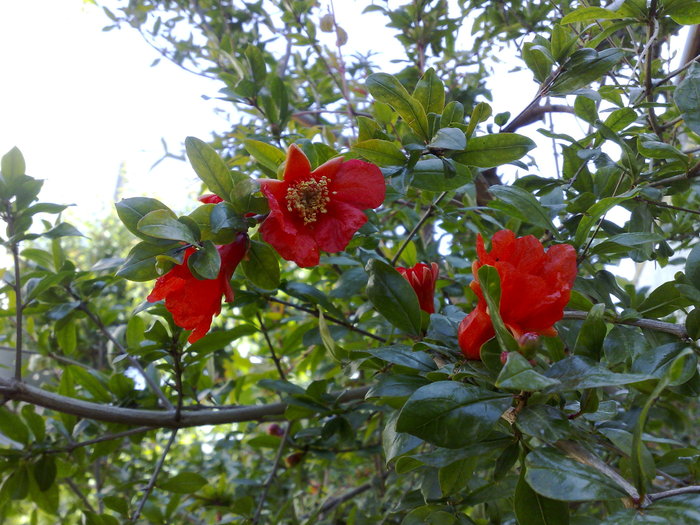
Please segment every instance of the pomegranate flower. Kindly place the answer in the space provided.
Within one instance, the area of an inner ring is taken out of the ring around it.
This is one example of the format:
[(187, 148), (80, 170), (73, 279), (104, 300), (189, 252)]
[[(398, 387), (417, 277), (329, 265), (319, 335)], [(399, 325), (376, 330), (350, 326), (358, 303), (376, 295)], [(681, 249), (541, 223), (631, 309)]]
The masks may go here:
[(291, 145), (287, 154), (283, 180), (261, 180), (261, 190), (269, 202), (270, 212), (260, 228), (262, 239), (270, 244), (284, 259), (293, 261), (301, 267), (311, 267), (319, 264), (319, 251), (336, 252), (344, 250), (354, 234), (368, 219), (361, 210), (379, 207), (383, 202), (385, 194), (385, 182), (380, 170), (373, 164), (354, 159), (346, 161), (342, 157), (334, 158), (312, 171), (308, 159), (297, 145)]
[(557, 333), (553, 325), (563, 317), (563, 309), (568, 302), (577, 271), (575, 250), (571, 245), (563, 244), (552, 246), (546, 252), (540, 242), (532, 235), (516, 238), (514, 233), (508, 230), (502, 230), (493, 235), (491, 251), (487, 252), (480, 234), (477, 238), (477, 249), (478, 259), (473, 265), (474, 280), (469, 285), (479, 298), (476, 308), (461, 322), (458, 332), (458, 339), (463, 354), (469, 359), (480, 359), (480, 347), (495, 334), (484, 297), (478, 281), (477, 272), (482, 265), (494, 266), (497, 270), (501, 281), (500, 315), (504, 323), (518, 341), (528, 332), (551, 337)]
[(167, 273), (157, 279), (153, 290), (147, 298), (150, 303), (165, 299), (165, 306), (172, 315), (175, 324), (186, 330), (193, 330), (187, 341), (193, 343), (204, 336), (211, 326), (212, 318), (220, 313), (222, 295), (230, 304), (235, 298), (229, 282), (235, 269), (245, 255), (248, 247), (248, 236), (240, 232), (233, 243), (217, 247), (221, 260), (221, 266), (217, 278), (201, 280), (192, 275), (186, 263), (195, 249), (191, 247), (187, 248), (183, 263), (175, 266)]
[(205, 194), (198, 197), (199, 201), (205, 204), (216, 204), (224, 201), (223, 200), (222, 198), (215, 194)]
[(439, 271), (437, 263), (433, 262), (430, 266), (421, 262), (410, 268), (396, 267), (396, 269), (409, 283), (417, 294), (419, 302), (420, 308), (429, 314), (435, 313), (434, 304), (434, 300), (435, 286)]

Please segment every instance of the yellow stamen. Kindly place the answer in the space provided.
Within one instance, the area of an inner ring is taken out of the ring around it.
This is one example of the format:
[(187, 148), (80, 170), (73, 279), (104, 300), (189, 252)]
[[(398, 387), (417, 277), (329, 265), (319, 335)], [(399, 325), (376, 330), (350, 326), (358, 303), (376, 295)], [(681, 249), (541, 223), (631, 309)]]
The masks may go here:
[(286, 196), (288, 211), (298, 213), (303, 220), (305, 225), (315, 222), (318, 218), (319, 214), (327, 213), (326, 205), (330, 200), (328, 187), (329, 181), (328, 177), (322, 176), (319, 180), (311, 179), (300, 182), (288, 188)]

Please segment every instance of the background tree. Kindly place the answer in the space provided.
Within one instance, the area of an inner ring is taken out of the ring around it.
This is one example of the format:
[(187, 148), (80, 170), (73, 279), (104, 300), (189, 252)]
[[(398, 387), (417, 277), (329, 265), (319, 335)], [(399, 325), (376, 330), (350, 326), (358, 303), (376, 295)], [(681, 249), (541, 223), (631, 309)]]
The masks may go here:
[[(221, 82), (223, 98), (230, 101), (232, 126), (208, 143), (189, 137), (185, 154), (212, 197), (184, 216), (153, 198), (127, 198), (116, 204), (123, 227), (110, 218), (87, 241), (75, 227), (54, 218), (65, 206), (37, 202), (42, 182), (27, 176), (24, 159), (16, 148), (2, 158), (0, 214), (7, 227), (2, 241), (13, 263), (3, 276), (2, 352), (16, 358), (0, 386), (6, 402), (0, 411), (3, 438), (0, 509), (7, 523), (390, 523), (545, 524), (698, 523), (698, 436), (693, 424), (697, 415), (700, 273), (698, 173), (699, 74), (692, 31), (683, 62), (671, 68), (680, 29), (700, 22), (700, 1), (627, 1), (612, 4), (540, 2), (416, 1), (399, 6), (378, 1), (364, 8), (386, 15), (388, 30), (405, 49), (405, 60), (389, 74), (347, 48), (347, 34), (362, 31), (335, 17), (333, 8), (310, 0), (242, 2), (143, 0), (105, 5), (113, 25), (135, 27), (168, 61)], [(343, 167), (378, 165), (387, 187), (382, 206), (364, 211), (368, 219), (340, 253), (321, 253), (320, 264), (304, 269), (279, 257), (280, 247), (270, 237), (270, 198), (258, 180), (282, 178), (304, 162), (294, 152), (309, 159), (308, 173), (341, 154)], [(146, 302), (152, 280), (175, 270), (213, 281), (228, 267), (219, 249), (248, 234), (249, 250), (230, 280), (235, 302), (225, 306), (207, 336), (196, 338), (175, 323), (167, 302)], [(489, 104), (485, 81), (504, 52), (517, 57), (539, 86), (531, 103), (514, 117)], [(654, 288), (613, 275), (610, 267), (625, 259), (679, 269), (673, 279)], [(554, 294), (569, 298), (565, 312), (540, 325), (525, 316)], [(551, 138), (556, 177), (541, 172), (533, 158), (536, 134)], [(559, 112), (574, 113), (581, 130), (524, 127)], [(465, 348), (467, 313), (481, 321), (487, 337)], [(560, 268), (553, 272), (544, 257), (532, 258), (541, 241)], [(509, 163), (520, 171), (514, 183), (502, 184), (501, 174)], [(473, 48), (461, 48), (461, 31), (471, 23)], [(532, 284), (544, 275), (550, 289), (544, 298)], [(577, 274), (571, 293), (567, 275), (576, 258)], [(335, 47), (321, 44), (319, 33), (334, 34)], [(629, 212), (622, 221), (608, 218), (620, 208)], [(500, 243), (508, 229), (521, 239)], [(477, 256), (477, 233), (487, 243)]]

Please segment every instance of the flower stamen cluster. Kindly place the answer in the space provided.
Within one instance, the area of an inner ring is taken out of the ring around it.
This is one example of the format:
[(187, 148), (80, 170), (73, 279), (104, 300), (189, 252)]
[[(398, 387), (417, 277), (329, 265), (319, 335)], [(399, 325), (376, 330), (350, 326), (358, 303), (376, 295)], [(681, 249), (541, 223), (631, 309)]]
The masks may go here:
[(296, 212), (303, 220), (305, 225), (316, 222), (319, 214), (324, 214), (328, 212), (326, 205), (330, 202), (329, 189), (329, 180), (327, 176), (323, 176), (318, 179), (311, 179), (302, 181), (288, 188), (286, 194), (287, 210), (291, 212)]

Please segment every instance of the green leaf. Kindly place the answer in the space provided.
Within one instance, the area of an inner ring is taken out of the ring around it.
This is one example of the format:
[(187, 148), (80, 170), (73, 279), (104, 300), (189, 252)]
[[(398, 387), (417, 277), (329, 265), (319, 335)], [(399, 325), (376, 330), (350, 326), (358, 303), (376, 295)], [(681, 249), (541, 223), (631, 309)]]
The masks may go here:
[(474, 386), (452, 381), (439, 381), (420, 388), (409, 398), (400, 413), (396, 428), (398, 432), (405, 432), (442, 447), (451, 448), (458, 448), (483, 439), (489, 434), (504, 412), (511, 406), (513, 396), (481, 389)]
[(170, 492), (186, 494), (194, 493), (208, 483), (206, 479), (199, 474), (192, 472), (182, 472), (174, 476), (157, 483), (157, 486), (162, 489)]
[(685, 494), (662, 499), (654, 502), (652, 505), (646, 506), (642, 509), (621, 509), (603, 520), (600, 525), (652, 525), (689, 524), (700, 523), (700, 495), (694, 494)]
[(391, 105), (411, 129), (427, 142), (431, 138), (429, 130), (426, 112), (421, 104), (416, 99), (409, 95), (406, 90), (394, 76), (383, 73), (374, 73), (367, 78), (366, 85), (373, 97), (379, 101)]
[(69, 236), (84, 236), (79, 230), (70, 224), (64, 222), (60, 222), (52, 228), (46, 232), (41, 235), (43, 236), (52, 239)]
[(123, 199), (114, 205), (120, 219), (124, 225), (130, 232), (143, 240), (157, 244), (164, 244), (163, 240), (158, 238), (146, 235), (139, 231), (137, 227), (138, 223), (144, 216), (153, 211), (160, 210), (166, 210), (174, 216), (175, 215), (166, 205), (155, 199), (143, 197), (141, 197)]
[(54, 456), (50, 455), (42, 455), (34, 465), (33, 474), (39, 489), (43, 492), (48, 490), (53, 484), (56, 478), (57, 470)]
[(276, 173), (278, 168), (285, 160), (286, 156), (283, 151), (267, 143), (250, 139), (243, 140), (243, 142), (246, 149), (251, 156), (259, 163), (273, 172)]
[[(473, 109), (469, 121), (466, 133), (466, 137), (471, 137), (478, 124), (485, 121), (490, 117), (492, 113), (492, 109), (489, 104), (484, 102), (479, 102)], [(446, 125), (446, 123), (444, 122), (441, 124)]]
[(29, 430), (22, 420), (18, 415), (4, 407), (0, 407), (0, 432), (10, 439), (19, 443), (26, 444), (29, 442)]
[(513, 336), (502, 321), (500, 314), (500, 300), (501, 296), (500, 277), (496, 268), (488, 265), (482, 265), (478, 271), (478, 281), (483, 294), (488, 306), (492, 323), (496, 334), (496, 338), (502, 350), (516, 353), (519, 351), (519, 347)]
[(503, 388), (521, 390), (532, 392), (540, 390), (559, 383), (556, 379), (552, 379), (537, 373), (527, 359), (517, 352), (510, 352), (506, 363), (501, 370), (495, 383), (498, 388)]
[(466, 138), (464, 132), (457, 128), (445, 127), (440, 129), (439, 129), (429, 145), (429, 147), (437, 149), (461, 151), (465, 149), (467, 144)]
[(585, 22), (591, 20), (616, 19), (623, 18), (621, 14), (615, 11), (598, 7), (583, 7), (575, 10), (563, 17), (560, 23), (563, 24), (569, 24), (579, 22)]
[(541, 495), (554, 500), (565, 501), (588, 501), (611, 500), (627, 497), (626, 493), (612, 480), (593, 468), (573, 460), (553, 450), (540, 448), (533, 451), (526, 457), (526, 469), (525, 480), (534, 491)]
[(669, 15), (676, 23), (683, 25), (693, 25), (700, 24), (700, 2), (689, 0), (684, 0), (686, 1), (675, 2), (673, 6), (667, 10), (665, 14)]
[(554, 61), (550, 53), (540, 45), (536, 45), (531, 42), (523, 44), (522, 51), (522, 57), (527, 66), (533, 73), (534, 78), (541, 83), (545, 81), (549, 77)]
[(404, 454), (414, 449), (422, 443), (422, 440), (409, 434), (396, 431), (396, 422), (400, 413), (394, 411), (388, 418), (383, 430), (382, 431), (382, 446), (387, 463), (391, 462), (395, 458)]
[(445, 107), (442, 113), (441, 117), (440, 122), (442, 126), (448, 126), (452, 124), (463, 124), (464, 118), (464, 109), (463, 105), (459, 102), (455, 101), (450, 101)]
[(690, 157), (671, 145), (660, 141), (647, 138), (646, 136), (639, 136), (637, 142), (637, 148), (640, 154), (648, 158), (659, 159), (674, 159), (679, 160), (686, 164), (688, 163)]
[(522, 468), (514, 496), (514, 509), (518, 525), (569, 525), (569, 512), (568, 505), (564, 502), (551, 499), (543, 496), (534, 491), (528, 484), (525, 479), (526, 468)]
[(21, 410), (22, 416), (34, 436), (34, 441), (39, 442), (44, 441), (46, 434), (46, 427), (44, 419), (42, 416), (37, 414), (33, 405), (24, 405)]
[(489, 206), (503, 211), (509, 215), (515, 217), (524, 222), (537, 226), (554, 233), (558, 231), (550, 218), (549, 213), (534, 196), (531, 192), (525, 190), (517, 186), (497, 186), (499, 185), (488, 188), (498, 200), (489, 202)]
[(700, 244), (696, 244), (691, 250), (687, 257), (685, 267), (685, 275), (689, 282), (699, 290), (700, 290)]
[(420, 351), (415, 351), (403, 345), (395, 345), (391, 346), (368, 350), (367, 353), (386, 362), (417, 370), (421, 372), (430, 372), (437, 369), (435, 362), (427, 353)]
[(257, 87), (262, 87), (264, 84), (267, 76), (266, 67), (262, 51), (257, 47), (249, 43), (244, 52), (245, 56), (249, 64), (252, 74), (253, 81)]
[(347, 359), (350, 353), (342, 347), (336, 343), (331, 333), (322, 311), (319, 309), (318, 325), (322, 343), (324, 347), (336, 361), (342, 361)]
[(200, 279), (217, 279), (219, 272), (221, 263), (221, 259), (218, 250), (212, 241), (205, 241), (200, 249), (191, 254), (187, 262), (190, 270), (194, 276)]
[(423, 75), (416, 85), (412, 95), (423, 107), (426, 113), (431, 113), (442, 114), (445, 100), (445, 89), (443, 83), (436, 74), (434, 68), (430, 67)]
[(233, 329), (227, 330), (221, 330), (210, 332), (200, 339), (188, 346), (187, 351), (188, 354), (195, 354), (200, 357), (213, 351), (224, 348), (232, 342), (240, 338), (258, 332), (257, 328), (250, 324), (238, 324)]
[(419, 335), (421, 331), (421, 312), (417, 296), (415, 292), (407, 280), (392, 267), (384, 262), (377, 259), (371, 259), (367, 264), (365, 269), (369, 276), (367, 287), (367, 294), (370, 301), (378, 312), (396, 327), (411, 335)]
[(614, 111), (608, 116), (604, 122), (605, 126), (614, 132), (618, 132), (621, 131), (637, 120), (637, 114), (632, 108), (621, 108)]
[(380, 166), (401, 166), (405, 164), (407, 160), (401, 149), (392, 142), (387, 140), (373, 139), (369, 139), (357, 143), (352, 146), (352, 151), (363, 158)]
[(471, 169), (463, 164), (456, 163), (451, 159), (425, 159), (417, 162), (410, 172), (412, 173), (411, 186), (416, 188), (428, 191), (447, 191), (458, 188), (471, 182), (473, 178)]
[(592, 83), (600, 78), (622, 60), (624, 53), (621, 49), (611, 48), (598, 52), (588, 48), (583, 48), (574, 52), (564, 64), (562, 72), (553, 83), (549, 93), (559, 95), (569, 94)]
[(567, 417), (558, 408), (548, 405), (527, 405), (518, 415), (516, 424), (520, 431), (526, 435), (536, 438), (545, 443), (554, 443), (569, 436), (571, 432), (571, 425)]
[(638, 374), (614, 373), (603, 366), (588, 359), (577, 356), (570, 356), (553, 364), (545, 373), (547, 377), (557, 380), (561, 383), (548, 388), (547, 392), (562, 392), (592, 388), (623, 385), (642, 381), (652, 378), (649, 374)]
[(175, 241), (183, 241), (190, 244), (195, 244), (197, 241), (189, 227), (178, 220), (170, 210), (156, 210), (148, 213), (138, 222), (137, 227), (140, 232), (148, 236)]
[(211, 210), (209, 219), (211, 229), (214, 234), (224, 233), (224, 231), (230, 231), (231, 233), (247, 231), (248, 226), (243, 217), (237, 213), (234, 207), (229, 202), (221, 202), (214, 205)]
[(186, 152), (190, 163), (198, 176), (210, 190), (226, 201), (234, 187), (231, 174), (226, 164), (216, 152), (213, 148), (203, 141), (194, 137), (189, 137), (185, 140)]
[(9, 182), (13, 179), (17, 179), (26, 173), (26, 164), (23, 156), (21, 152), (17, 147), (13, 147), (10, 151), (3, 156), (0, 162), (0, 169), (4, 178)]
[(638, 190), (634, 189), (616, 197), (609, 197), (602, 199), (588, 209), (585, 215), (580, 221), (575, 234), (574, 243), (575, 247), (581, 247), (586, 240), (590, 231), (598, 220), (612, 208), (637, 194)]
[(607, 329), (604, 319), (605, 307), (604, 303), (598, 303), (593, 306), (583, 323), (578, 334), (575, 345), (574, 352), (577, 355), (589, 358), (595, 361), (599, 361)]
[(258, 241), (250, 241), (250, 245), (246, 257), (240, 264), (246, 277), (257, 287), (266, 290), (274, 290), (278, 288), (280, 283), (280, 271), (279, 264), (275, 250), (268, 244)]
[(640, 247), (648, 244), (662, 242), (664, 238), (660, 235), (655, 233), (632, 232), (615, 235), (593, 246), (590, 251), (594, 254), (604, 254), (608, 255), (612, 254), (619, 255), (629, 253), (630, 249)]
[(184, 247), (178, 243), (158, 246), (147, 242), (141, 242), (132, 248), (123, 264), (116, 273), (116, 275), (132, 281), (141, 282), (151, 280), (159, 276), (156, 266), (156, 256), (163, 254), (180, 254), (184, 253)]
[(504, 164), (520, 159), (532, 149), (536, 146), (532, 140), (524, 136), (514, 133), (499, 133), (471, 138), (468, 142), (467, 147), (465, 152), (454, 156), (455, 161), (465, 164), (485, 168), (495, 167)]
[(680, 293), (674, 281), (669, 281), (661, 285), (652, 291), (646, 299), (636, 308), (641, 316), (649, 318), (660, 318), (675, 312), (680, 309), (692, 303)]

